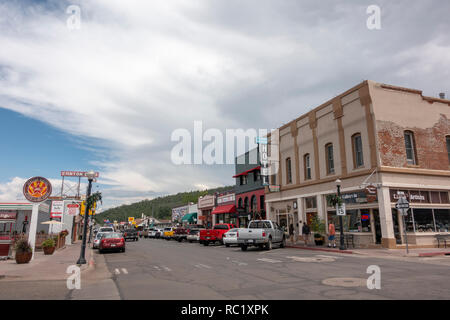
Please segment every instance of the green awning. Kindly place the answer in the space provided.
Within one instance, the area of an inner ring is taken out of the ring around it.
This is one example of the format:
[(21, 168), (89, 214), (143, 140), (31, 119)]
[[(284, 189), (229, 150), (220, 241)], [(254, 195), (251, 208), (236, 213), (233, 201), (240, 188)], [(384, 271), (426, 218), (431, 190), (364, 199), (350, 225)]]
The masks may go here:
[(181, 221), (194, 222), (194, 217), (196, 220), (197, 216), (197, 213), (196, 212), (194, 213), (185, 214), (181, 220)]

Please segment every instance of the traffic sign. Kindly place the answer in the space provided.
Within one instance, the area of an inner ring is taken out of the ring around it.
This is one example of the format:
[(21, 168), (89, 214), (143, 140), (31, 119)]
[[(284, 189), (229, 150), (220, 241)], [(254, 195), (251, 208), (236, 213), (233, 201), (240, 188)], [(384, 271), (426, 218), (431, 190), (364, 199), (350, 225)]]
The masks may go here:
[(346, 214), (346, 210), (345, 203), (340, 204), (342, 205), (336, 205), (336, 215), (339, 216), (345, 216)]
[(397, 210), (398, 209), (408, 209), (410, 208), (409, 203), (406, 199), (405, 197), (401, 197), (397, 202), (395, 206)]

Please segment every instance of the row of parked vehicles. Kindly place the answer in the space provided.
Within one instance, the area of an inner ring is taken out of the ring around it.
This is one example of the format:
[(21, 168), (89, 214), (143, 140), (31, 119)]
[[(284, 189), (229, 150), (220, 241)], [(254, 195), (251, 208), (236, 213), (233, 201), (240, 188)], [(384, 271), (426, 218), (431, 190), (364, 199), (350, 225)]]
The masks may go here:
[(185, 241), (192, 242), (198, 242), (205, 246), (215, 243), (219, 243), (228, 247), (232, 245), (238, 245), (244, 252), (249, 247), (258, 247), (262, 249), (271, 250), (274, 244), (284, 248), (286, 244), (286, 235), (284, 230), (276, 223), (269, 220), (254, 220), (249, 223), (248, 228), (237, 228), (235, 224), (221, 223), (214, 225), (212, 229), (207, 229), (201, 225), (193, 225), (174, 227), (167, 227), (162, 229), (156, 228), (151, 228), (144, 230), (140, 236), (146, 238), (157, 238), (169, 240), (175, 240), (179, 242)]
[(139, 235), (137, 229), (116, 230), (112, 227), (106, 226), (94, 230), (94, 237), (92, 247), (99, 250), (99, 253), (102, 253), (106, 251), (116, 251), (125, 252), (126, 247), (125, 244), (126, 240), (139, 241)]

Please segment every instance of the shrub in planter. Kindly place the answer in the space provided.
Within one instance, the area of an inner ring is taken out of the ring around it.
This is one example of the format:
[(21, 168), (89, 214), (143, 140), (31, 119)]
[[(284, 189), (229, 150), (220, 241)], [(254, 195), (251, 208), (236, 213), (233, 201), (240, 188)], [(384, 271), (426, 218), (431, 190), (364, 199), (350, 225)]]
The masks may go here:
[(316, 215), (312, 218), (311, 225), (311, 229), (314, 233), (314, 240), (316, 245), (323, 245), (324, 243), (324, 236), (323, 236), (326, 232), (325, 222)]
[(32, 257), (32, 249), (30, 245), (26, 239), (21, 239), (16, 242), (15, 247), (16, 254), (15, 255), (15, 259), (18, 264), (29, 263)]
[(47, 239), (42, 243), (42, 247), (45, 255), (50, 255), (54, 253), (56, 245), (55, 241), (52, 239)]

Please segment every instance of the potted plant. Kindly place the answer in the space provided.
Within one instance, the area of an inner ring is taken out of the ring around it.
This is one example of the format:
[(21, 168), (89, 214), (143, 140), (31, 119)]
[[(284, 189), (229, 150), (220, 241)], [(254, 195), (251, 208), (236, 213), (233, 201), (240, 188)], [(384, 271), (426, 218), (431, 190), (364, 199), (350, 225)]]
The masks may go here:
[(15, 247), (15, 251), (16, 251), (15, 255), (15, 259), (18, 265), (19, 264), (29, 263), (32, 257), (32, 249), (30, 245), (26, 239), (20, 239), (16, 242)]
[(314, 240), (316, 245), (323, 245), (325, 240), (324, 235), (326, 232), (325, 222), (316, 215), (312, 218), (311, 225), (311, 229), (314, 233)]
[(50, 238), (50, 239), (45, 240), (42, 244), (42, 247), (45, 255), (51, 255), (53, 254), (55, 250), (56, 244), (54, 240)]

